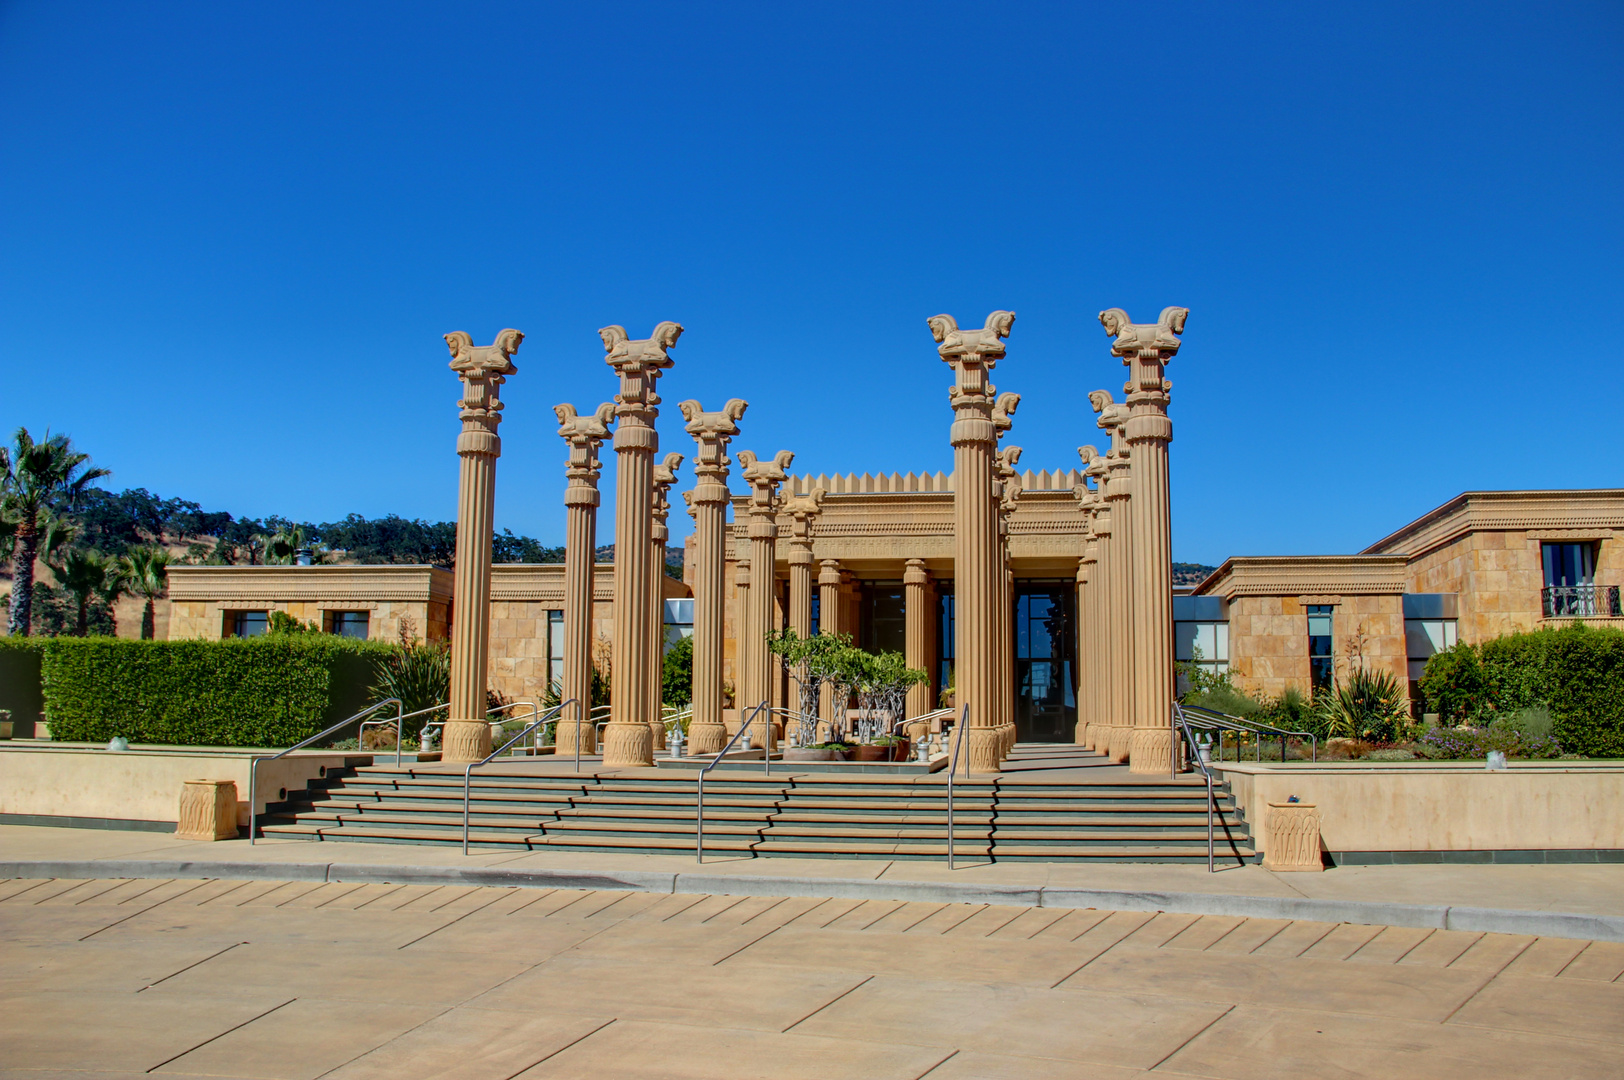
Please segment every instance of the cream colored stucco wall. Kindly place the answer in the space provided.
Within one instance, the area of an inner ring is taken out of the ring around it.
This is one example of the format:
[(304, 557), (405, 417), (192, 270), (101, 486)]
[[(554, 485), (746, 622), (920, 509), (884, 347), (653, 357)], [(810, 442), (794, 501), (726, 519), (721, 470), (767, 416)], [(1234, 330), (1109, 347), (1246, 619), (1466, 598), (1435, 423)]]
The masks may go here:
[(1261, 850), (1266, 850), (1268, 837), (1259, 835), (1268, 802), (1286, 802), (1291, 795), (1319, 807), (1324, 848), (1330, 852), (1567, 849), (1624, 849), (1624, 765), (1613, 763), (1514, 763), (1505, 771), (1489, 771), (1480, 763), (1366, 765), (1355, 762), (1314, 765), (1218, 764), (1216, 769), (1229, 783)]

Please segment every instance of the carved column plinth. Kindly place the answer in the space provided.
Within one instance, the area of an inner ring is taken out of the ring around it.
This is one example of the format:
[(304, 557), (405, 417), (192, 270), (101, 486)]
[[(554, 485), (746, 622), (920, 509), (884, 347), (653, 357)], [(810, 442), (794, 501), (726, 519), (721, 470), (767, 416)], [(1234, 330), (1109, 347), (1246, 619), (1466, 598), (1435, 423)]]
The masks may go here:
[(1109, 583), (1105, 617), (1109, 635), (1108, 654), (1107, 755), (1115, 762), (1129, 761), (1132, 737), (1134, 666), (1136, 662), (1131, 631), (1134, 598), (1131, 586), (1132, 533), (1128, 507), (1132, 494), (1131, 462), (1123, 431), (1128, 414), (1125, 407), (1114, 402), (1108, 391), (1096, 390), (1090, 394), (1091, 405), (1099, 415), (1097, 425), (1111, 436), (1111, 448), (1107, 455), (1104, 487), (1111, 528), (1108, 565)]
[(970, 772), (997, 772), (1001, 759), (1000, 713), (998, 708), (996, 620), (1000, 573), (997, 508), (994, 489), (997, 433), (993, 417), (996, 391), (988, 376), (1006, 351), (1001, 339), (1008, 337), (1015, 317), (1011, 311), (995, 311), (981, 330), (961, 330), (950, 315), (939, 315), (927, 320), (942, 359), (954, 369), (955, 383), (948, 393), (955, 418), (949, 433), (955, 456), (954, 472), (956, 687), (959, 705), (969, 707), (968, 751), (960, 768)]
[[(737, 702), (744, 714), (771, 698), (772, 657), (766, 637), (773, 625), (778, 499), (777, 486), (788, 478), (786, 471), (793, 460), (793, 452), (779, 451), (772, 460), (762, 461), (751, 451), (740, 451), (737, 456), (743, 467), (741, 476), (750, 488), (748, 531), (752, 577), (748, 598), (744, 637), (740, 644), (740, 652), (749, 656), (746, 670), (748, 681), (742, 685)], [(750, 738), (772, 752), (775, 728), (773, 718), (764, 712)]]
[(725, 604), (725, 545), (726, 513), (729, 502), (727, 445), (738, 432), (736, 421), (744, 416), (748, 403), (731, 398), (719, 412), (706, 413), (698, 401), (684, 401), (678, 406), (687, 422), (685, 430), (696, 439), (695, 465), (696, 487), (687, 495), (691, 514), (695, 521), (693, 714), (687, 736), (690, 755), (716, 754), (722, 750), (728, 737), (722, 711), (723, 655)]
[(629, 340), (623, 327), (613, 325), (600, 331), (609, 363), (621, 380), (616, 402), (617, 428), (613, 443), (617, 453), (614, 606), (615, 611), (611, 679), (611, 720), (604, 732), (604, 764), (608, 766), (652, 765), (653, 757), (652, 723), (659, 722), (659, 693), (652, 678), (651, 641), (645, 622), (658, 586), (647, 554), (653, 541), (654, 461), (659, 441), (653, 425), (658, 413), (657, 379), (672, 363), (666, 351), (677, 342), (683, 327), (670, 321), (659, 323), (649, 339)]
[(442, 734), (442, 760), (450, 764), (480, 761), (491, 752), (486, 700), (495, 472), (502, 445), (497, 431), (501, 420), (500, 386), (517, 370), (510, 359), (525, 336), (515, 329), (502, 330), (491, 346), (475, 347), (469, 334), (460, 331), (443, 335), (452, 355), (450, 366), (463, 382), (463, 396), (458, 403), (462, 425), (457, 444), (460, 465), (454, 589), (455, 609), (451, 633), (451, 672), (448, 716)]
[(579, 416), (571, 403), (554, 406), (560, 424), (559, 433), (570, 449), (566, 472), (566, 541), (563, 636), (563, 666), (560, 700), (577, 702), (559, 717), (554, 745), (559, 756), (596, 753), (595, 731), (591, 722), (593, 589), (597, 509), (600, 501), (597, 483), (601, 468), (598, 451), (614, 418), (614, 404), (602, 403), (592, 415)]
[[(910, 718), (922, 716), (933, 709), (936, 660), (933, 642), (933, 626), (936, 608), (934, 582), (922, 559), (908, 559), (904, 570), (905, 660), (909, 667), (925, 671), (928, 677), (926, 682), (909, 688), (904, 714)], [(920, 728), (909, 726), (909, 738), (916, 738), (921, 732)]]
[(234, 780), (205, 780), (184, 780), (179, 801), (176, 837), (180, 839), (209, 842), (237, 838), (239, 834), (237, 788)]
[(1275, 872), (1319, 872), (1324, 869), (1321, 847), (1321, 816), (1315, 804), (1270, 802), (1265, 817), (1265, 838), (1264, 868)]
[(1132, 458), (1133, 488), (1130, 510), (1132, 543), (1131, 568), (1131, 634), (1134, 668), (1131, 708), (1134, 730), (1129, 769), (1138, 774), (1168, 770), (1174, 743), (1171, 715), (1175, 688), (1173, 633), (1168, 445), (1173, 433), (1167, 410), (1171, 385), (1165, 378), (1165, 364), (1178, 352), (1188, 310), (1169, 306), (1162, 311), (1156, 324), (1132, 324), (1123, 310), (1112, 308), (1100, 314), (1101, 323), (1115, 340), (1111, 351), (1129, 367), (1124, 435)]

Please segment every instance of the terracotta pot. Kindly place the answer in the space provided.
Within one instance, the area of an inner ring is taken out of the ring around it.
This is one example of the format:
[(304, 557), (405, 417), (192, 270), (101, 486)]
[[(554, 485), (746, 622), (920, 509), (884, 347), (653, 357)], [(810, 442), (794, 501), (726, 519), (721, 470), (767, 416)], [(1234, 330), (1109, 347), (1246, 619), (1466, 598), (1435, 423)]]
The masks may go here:
[(892, 752), (890, 760), (894, 761), (905, 762), (910, 760), (911, 741), (907, 739), (900, 739), (890, 748)]
[(878, 745), (860, 744), (852, 750), (852, 760), (863, 762), (878, 762), (890, 760), (891, 747)]

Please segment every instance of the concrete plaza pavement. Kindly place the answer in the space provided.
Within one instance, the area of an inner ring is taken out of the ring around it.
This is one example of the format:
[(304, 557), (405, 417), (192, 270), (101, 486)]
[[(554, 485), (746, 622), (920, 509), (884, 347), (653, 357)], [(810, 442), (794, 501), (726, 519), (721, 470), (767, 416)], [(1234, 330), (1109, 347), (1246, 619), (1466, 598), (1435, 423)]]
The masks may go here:
[(1618, 1076), (1624, 1045), (1624, 944), (1533, 936), (1221, 916), (886, 900), (307, 881), (83, 878), (0, 882), (0, 1078), (204, 1076), (274, 1080), (592, 1078), (1058, 1078), (1205, 1077), (1560, 1078)]

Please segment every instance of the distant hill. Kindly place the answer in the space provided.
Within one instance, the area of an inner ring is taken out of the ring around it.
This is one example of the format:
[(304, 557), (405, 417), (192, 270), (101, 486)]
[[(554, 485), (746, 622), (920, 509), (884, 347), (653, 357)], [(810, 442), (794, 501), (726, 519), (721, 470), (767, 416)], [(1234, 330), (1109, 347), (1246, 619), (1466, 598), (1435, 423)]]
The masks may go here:
[(1172, 566), (1173, 582), (1174, 586), (1194, 586), (1199, 584), (1214, 572), (1218, 567), (1194, 563), (1173, 562)]

